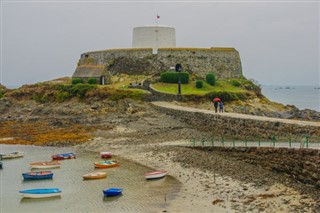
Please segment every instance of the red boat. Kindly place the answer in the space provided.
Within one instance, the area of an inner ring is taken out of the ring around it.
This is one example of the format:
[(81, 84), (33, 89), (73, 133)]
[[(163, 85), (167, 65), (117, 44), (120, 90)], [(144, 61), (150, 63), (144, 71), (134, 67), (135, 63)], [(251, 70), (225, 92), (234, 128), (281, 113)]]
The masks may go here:
[(53, 155), (51, 156), (53, 160), (58, 160), (71, 159), (76, 158), (76, 155), (73, 153), (67, 153), (63, 154), (59, 154)]
[(110, 152), (100, 152), (101, 159), (102, 158), (111, 158), (112, 157), (112, 153)]

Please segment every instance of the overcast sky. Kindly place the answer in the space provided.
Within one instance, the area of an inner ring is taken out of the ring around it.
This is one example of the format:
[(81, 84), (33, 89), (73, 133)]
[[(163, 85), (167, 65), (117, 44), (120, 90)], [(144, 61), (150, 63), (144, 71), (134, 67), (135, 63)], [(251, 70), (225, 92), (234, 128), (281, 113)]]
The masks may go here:
[(242, 62), (243, 73), (246, 78), (255, 80), (264, 85), (315, 85), (320, 86), (319, 61), (319, 1), (240, 1), (166, 2), (156, 1), (144, 2), (76, 1), (27, 1), (1, 0), (1, 82), (6, 86), (17, 86), (50, 80), (61, 77), (72, 75), (75, 69), (81, 53), (98, 50), (116, 48), (127, 48), (132, 46), (132, 29), (137, 26), (152, 25), (156, 24), (156, 15), (160, 15), (159, 24), (175, 27), (177, 47), (234, 47), (239, 51)]

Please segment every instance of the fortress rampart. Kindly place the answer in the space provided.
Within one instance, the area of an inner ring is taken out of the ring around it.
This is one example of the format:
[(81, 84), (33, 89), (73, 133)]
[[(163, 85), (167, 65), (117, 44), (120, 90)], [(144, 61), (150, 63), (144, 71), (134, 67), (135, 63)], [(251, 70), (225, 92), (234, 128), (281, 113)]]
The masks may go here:
[(174, 67), (178, 63), (182, 64), (184, 71), (190, 72), (204, 77), (207, 73), (211, 72), (215, 73), (216, 77), (221, 79), (236, 78), (242, 77), (242, 70), (239, 52), (233, 48), (159, 48), (157, 54), (152, 54), (152, 48), (129, 48), (127, 49), (114, 49), (98, 51), (83, 53), (79, 61), (78, 66), (83, 65), (104, 65), (108, 71), (112, 74), (122, 73), (134, 75), (151, 75), (158, 74), (161, 72), (170, 70), (170, 67)]

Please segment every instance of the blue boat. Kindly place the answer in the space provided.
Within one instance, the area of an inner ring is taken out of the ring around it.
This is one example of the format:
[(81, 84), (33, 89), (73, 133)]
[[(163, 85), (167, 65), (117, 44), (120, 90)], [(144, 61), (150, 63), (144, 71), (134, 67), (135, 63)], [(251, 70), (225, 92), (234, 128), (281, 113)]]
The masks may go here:
[(40, 171), (38, 172), (30, 172), (22, 173), (23, 178), (26, 179), (38, 180), (41, 179), (49, 179), (53, 177), (53, 173), (50, 171)]
[(103, 190), (103, 193), (105, 197), (109, 197), (121, 195), (123, 190), (122, 188), (110, 188), (106, 190)]
[(25, 198), (44, 198), (57, 196), (61, 196), (61, 190), (58, 188), (45, 188), (41, 189), (37, 189), (21, 190), (18, 192)]

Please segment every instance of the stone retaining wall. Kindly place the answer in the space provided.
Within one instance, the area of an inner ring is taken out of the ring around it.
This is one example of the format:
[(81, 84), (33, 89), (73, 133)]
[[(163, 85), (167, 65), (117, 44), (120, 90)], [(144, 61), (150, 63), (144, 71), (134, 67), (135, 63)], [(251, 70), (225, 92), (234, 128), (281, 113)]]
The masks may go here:
[(286, 123), (271, 121), (257, 120), (241, 117), (243, 118), (238, 118), (225, 116), (217, 114), (207, 114), (199, 112), (186, 111), (182, 110), (167, 108), (165, 107), (153, 106), (163, 113), (167, 114), (176, 118), (186, 123), (199, 130), (209, 132), (213, 135), (220, 136), (230, 136), (239, 138), (254, 137), (259, 137), (262, 139), (270, 139), (270, 137), (274, 135), (278, 138), (287, 138), (292, 137), (292, 139), (299, 139), (299, 143), (303, 137), (308, 136), (320, 136), (320, 127), (315, 126), (301, 125)]
[(310, 149), (277, 148), (261, 147), (236, 147), (232, 148), (222, 147), (197, 147), (193, 149), (198, 149), (210, 152), (210, 151), (217, 150), (220, 152), (225, 152), (225, 154), (236, 159), (234, 160), (240, 160), (254, 165), (261, 166), (266, 169), (278, 172), (287, 174), (293, 178), (304, 183), (320, 187), (320, 150)]

